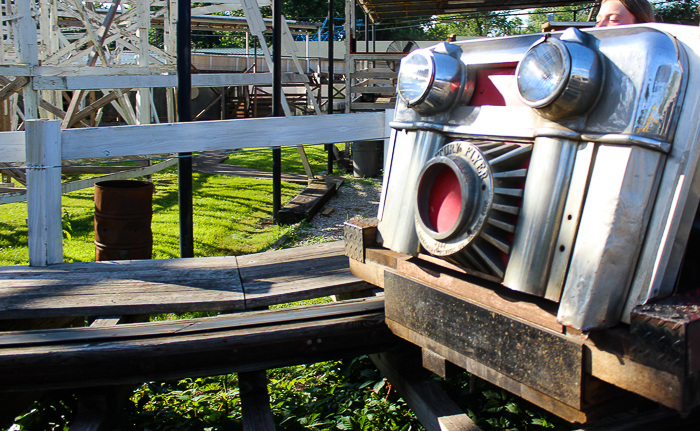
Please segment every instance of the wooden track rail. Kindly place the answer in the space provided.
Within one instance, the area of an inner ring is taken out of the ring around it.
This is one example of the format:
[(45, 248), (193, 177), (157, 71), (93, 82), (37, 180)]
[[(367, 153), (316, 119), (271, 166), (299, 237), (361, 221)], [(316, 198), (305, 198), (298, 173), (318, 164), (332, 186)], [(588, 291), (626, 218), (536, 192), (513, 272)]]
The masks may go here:
[[(431, 378), (415, 378), (421, 370), (420, 353), (392, 333), (385, 322), (383, 292), (376, 293), (369, 284), (351, 274), (342, 241), (236, 257), (78, 263), (51, 265), (43, 268), (27, 267), (0, 268), (0, 331), (0, 383), (0, 399), (9, 411), (0, 413), (0, 426), (15, 417), (37, 393), (48, 390), (79, 389), (80, 413), (70, 429), (101, 429), (109, 424), (133, 385), (149, 381), (239, 373), (244, 430), (270, 430), (275, 429), (266, 388), (265, 369), (371, 354), (403, 393), (428, 431), (451, 430), (479, 430), (445, 395), (435, 398), (437, 387)], [(219, 311), (230, 314), (179, 320), (142, 322), (149, 314), (193, 311)], [(368, 297), (316, 305), (266, 310), (266, 306), (331, 295), (345, 296)], [(39, 325), (83, 323), (86, 315), (96, 317), (90, 326), (35, 329)], [(378, 355), (401, 351), (400, 367)]]
[(259, 370), (347, 357), (390, 350), (400, 341), (385, 326), (382, 297), (309, 307), (240, 313), (207, 318), (132, 324), (106, 327), (69, 328), (38, 331), (21, 331), (0, 334), (0, 372), (4, 377), (0, 383), (0, 391), (18, 391), (99, 386), (214, 375)]
[[(256, 370), (382, 351), (397, 342), (384, 323), (382, 299), (319, 306), (259, 311), (271, 305), (365, 290), (370, 286), (350, 273), (342, 241), (243, 256), (179, 259), (99, 262), (60, 264), (45, 267), (0, 267), (0, 331), (0, 362), (3, 375), (15, 377), (0, 384), (0, 391), (10, 391), (134, 383), (149, 380)], [(139, 321), (138, 316), (166, 313), (204, 312), (229, 312), (216, 317), (145, 323), (114, 324), (118, 322)], [(100, 316), (90, 327), (37, 330), (36, 321), (42, 319), (44, 326)]]

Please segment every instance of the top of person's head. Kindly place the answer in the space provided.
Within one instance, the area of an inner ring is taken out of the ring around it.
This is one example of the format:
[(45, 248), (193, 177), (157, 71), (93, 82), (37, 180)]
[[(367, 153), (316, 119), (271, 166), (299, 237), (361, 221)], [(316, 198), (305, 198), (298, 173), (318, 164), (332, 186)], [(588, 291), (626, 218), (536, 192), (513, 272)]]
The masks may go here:
[(603, 0), (598, 14), (596, 26), (610, 26), (639, 23), (655, 22), (653, 8), (647, 0)]

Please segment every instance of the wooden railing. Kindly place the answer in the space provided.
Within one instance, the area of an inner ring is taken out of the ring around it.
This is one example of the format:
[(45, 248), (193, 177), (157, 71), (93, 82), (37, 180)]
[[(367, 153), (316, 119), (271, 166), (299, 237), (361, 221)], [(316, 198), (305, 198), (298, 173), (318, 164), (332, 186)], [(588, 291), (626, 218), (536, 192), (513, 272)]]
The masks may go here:
[(26, 132), (0, 132), (0, 162), (26, 163), (27, 175), (28, 227), (29, 239), (29, 260), (32, 267), (62, 262), (61, 197), (61, 168), (63, 160), (139, 156), (155, 154), (226, 150), (261, 147), (320, 144), (382, 139), (389, 136), (388, 120), (391, 116), (381, 112), (353, 114), (230, 120), (74, 129), (61, 130), (59, 120), (28, 120), (25, 124)]

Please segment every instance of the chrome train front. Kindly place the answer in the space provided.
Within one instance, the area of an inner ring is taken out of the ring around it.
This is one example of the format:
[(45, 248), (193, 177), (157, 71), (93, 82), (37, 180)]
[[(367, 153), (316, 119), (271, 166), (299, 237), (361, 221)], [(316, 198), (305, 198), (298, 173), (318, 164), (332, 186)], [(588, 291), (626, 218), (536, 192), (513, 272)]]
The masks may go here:
[(458, 45), (443, 43), (429, 49), (415, 51), (402, 60), (397, 89), (400, 96), (394, 116), (379, 213), (379, 237), (385, 248), (413, 255), (425, 252), (453, 263), (472, 275), (559, 303), (558, 318), (564, 325), (586, 331), (628, 322), (632, 308), (652, 298), (669, 295), (675, 286), (692, 221), (700, 198), (700, 179), (696, 174), (700, 152), (697, 118), (700, 100), (700, 38), (694, 41), (692, 33), (671, 36), (672, 26), (637, 26), (614, 29), (596, 29), (584, 33), (572, 28), (560, 33), (470, 41)]

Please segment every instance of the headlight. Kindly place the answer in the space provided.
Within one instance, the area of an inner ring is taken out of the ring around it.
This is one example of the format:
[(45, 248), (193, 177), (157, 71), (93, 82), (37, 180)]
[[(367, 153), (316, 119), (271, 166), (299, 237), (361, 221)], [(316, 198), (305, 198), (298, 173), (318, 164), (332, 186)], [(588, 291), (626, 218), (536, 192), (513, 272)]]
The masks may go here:
[(538, 110), (541, 115), (547, 118), (556, 119), (584, 114), (592, 108), (600, 93), (604, 76), (603, 65), (596, 51), (587, 46), (589, 36), (574, 28), (569, 28), (557, 39), (547, 35), (529, 49), (519, 64), (516, 71), (518, 89), (521, 100), (529, 106)]
[(461, 49), (455, 45), (441, 44), (433, 51), (425, 49), (413, 51), (402, 59), (398, 77), (397, 92), (401, 99), (411, 108), (423, 114), (430, 115), (446, 111), (452, 107), (460, 100), (468, 99), (473, 91), (473, 85), (468, 84), (467, 69), (459, 59)]
[(534, 108), (540, 108), (549, 104), (556, 98), (560, 96), (566, 85), (570, 73), (571, 63), (568, 51), (561, 42), (555, 39), (550, 41), (536, 45), (530, 49), (520, 64), (517, 74), (518, 89), (525, 103)]
[(417, 104), (425, 99), (435, 77), (434, 68), (434, 62), (432, 56), (425, 55), (421, 52), (416, 52), (409, 55), (402, 60), (398, 77), (398, 81), (397, 90), (399, 94), (409, 106)]

